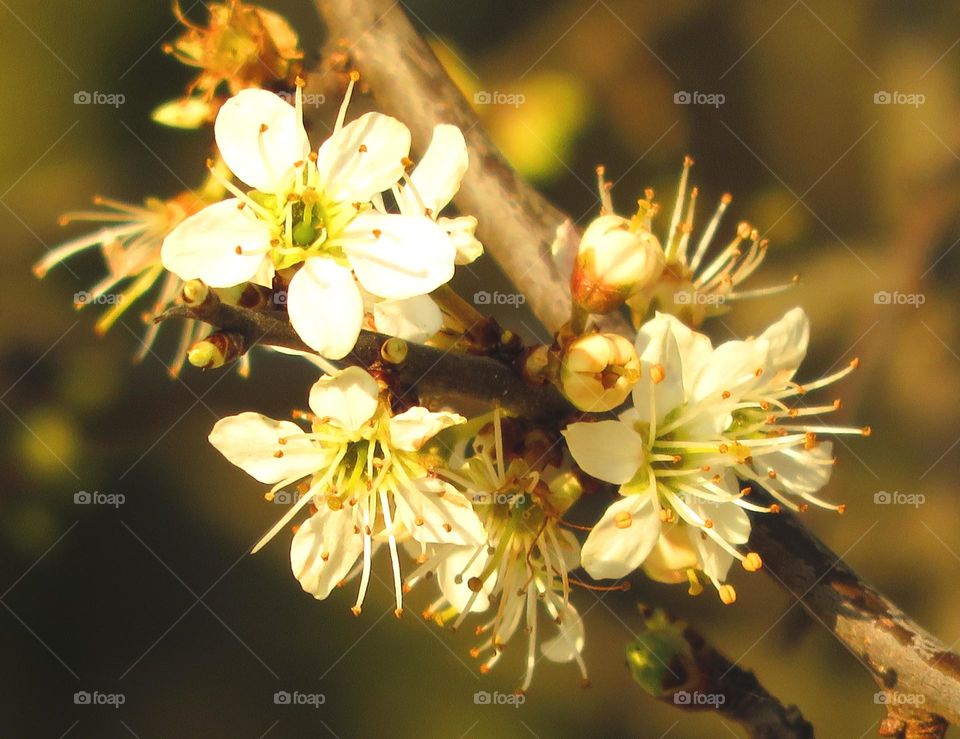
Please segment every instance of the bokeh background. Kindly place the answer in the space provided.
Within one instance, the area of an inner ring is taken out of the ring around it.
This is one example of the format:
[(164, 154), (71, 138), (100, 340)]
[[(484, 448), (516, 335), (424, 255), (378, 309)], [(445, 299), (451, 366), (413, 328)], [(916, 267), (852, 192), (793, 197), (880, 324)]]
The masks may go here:
[[(882, 716), (871, 682), (846, 648), (764, 575), (734, 575), (740, 600), (726, 608), (710, 592), (692, 600), (680, 589), (651, 583), (627, 593), (575, 594), (589, 625), (586, 652), (593, 688), (583, 690), (572, 666), (543, 663), (523, 707), (475, 705), (476, 690), (509, 692), (520, 683), (522, 647), (509, 651), (492, 675), (481, 679), (468, 655), (471, 635), (443, 633), (414, 615), (429, 597), (415, 592), (407, 618), (394, 620), (389, 589), (376, 581), (361, 619), (350, 616), (351, 589), (315, 603), (290, 576), (285, 535), (254, 558), (244, 553), (283, 510), (262, 500), (261, 487), (222, 459), (204, 440), (216, 417), (251, 408), (279, 417), (301, 404), (313, 373), (298, 362), (259, 354), (249, 381), (229, 372), (187, 372), (171, 381), (161, 360), (173, 349), (169, 335), (140, 366), (130, 363), (142, 328), (135, 309), (101, 341), (92, 335), (95, 308), (74, 314), (71, 296), (101, 277), (99, 257), (85, 255), (38, 284), (29, 267), (52, 246), (83, 229), (56, 225), (57, 214), (87, 204), (94, 192), (134, 201), (174, 193), (200, 181), (208, 135), (162, 129), (147, 119), (154, 105), (177, 95), (191, 74), (159, 50), (175, 30), (168, 2), (0, 0), (0, 269), (3, 275), (0, 356), (0, 555), (1, 735), (6, 736), (433, 736), (466, 737), (584, 736), (689, 737), (741, 735), (737, 727), (657, 703), (630, 681), (622, 651), (638, 625), (637, 601), (664, 604), (758, 674), (772, 693), (799, 704), (825, 737), (871, 736)], [(956, 309), (960, 255), (960, 6), (947, 0), (672, 2), (609, 0), (536, 3), (409, 0), (408, 7), (468, 93), (499, 92), (524, 102), (477, 107), (509, 158), (556, 203), (578, 217), (595, 212), (594, 166), (606, 163), (618, 205), (626, 212), (645, 186), (654, 186), (668, 210), (683, 154), (692, 154), (704, 214), (726, 190), (736, 195), (725, 231), (749, 219), (773, 242), (757, 286), (802, 274), (802, 285), (784, 297), (749, 304), (707, 327), (719, 339), (755, 333), (797, 303), (813, 318), (813, 346), (801, 376), (814, 377), (859, 355), (864, 366), (840, 388), (845, 422), (873, 425), (873, 437), (844, 441), (828, 496), (849, 504), (845, 518), (811, 510), (807, 522), (829, 545), (948, 645), (960, 640), (960, 507), (956, 484), (960, 454), (960, 315)], [(263, 1), (293, 22), (310, 54), (324, 34), (308, 0)], [(276, 706), (277, 690), (325, 694), (322, 708)], [(124, 694), (121, 708), (74, 705), (78, 690)], [(80, 90), (124, 93), (120, 108), (73, 104)], [(74, 504), (78, 491), (124, 495), (120, 508)], [(874, 503), (881, 491), (913, 495), (916, 505)], [(530, 319), (507, 307), (500, 316), (507, 325)], [(679, 92), (717, 104), (677, 104)], [(203, 19), (202, 3), (183, 2), (192, 17)], [(877, 302), (878, 291), (910, 297)]]

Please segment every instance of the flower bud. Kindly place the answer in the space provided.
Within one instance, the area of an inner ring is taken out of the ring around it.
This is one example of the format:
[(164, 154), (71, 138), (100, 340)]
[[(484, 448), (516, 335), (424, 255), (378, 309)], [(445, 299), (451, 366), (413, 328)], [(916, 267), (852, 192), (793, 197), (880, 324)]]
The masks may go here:
[(194, 279), (184, 282), (182, 287), (181, 298), (184, 304), (190, 308), (196, 308), (202, 305), (208, 298), (210, 294), (210, 289), (204, 282), (198, 279)]
[(645, 229), (635, 230), (630, 220), (614, 215), (604, 215), (594, 220), (588, 227), (580, 243), (571, 279), (571, 290), (574, 303), (588, 313), (605, 314), (619, 307), (632, 292), (649, 287), (661, 276), (665, 265), (664, 252), (657, 238)]
[(663, 610), (652, 610), (641, 607), (641, 615), (644, 622), (634, 640), (627, 645), (626, 651), (627, 663), (633, 678), (643, 689), (656, 698), (669, 699), (679, 691), (693, 689), (703, 683), (703, 674), (695, 658), (691, 644), (686, 635), (686, 625), (682, 622), (672, 620)]
[(381, 346), (380, 354), (382, 359), (389, 364), (398, 365), (403, 363), (407, 357), (409, 348), (406, 341), (397, 337), (393, 337), (384, 342)]
[(570, 401), (580, 410), (599, 412), (613, 409), (625, 400), (640, 376), (640, 362), (632, 343), (625, 338), (616, 334), (597, 334), (580, 336), (568, 344), (561, 359), (560, 376), (561, 389)]
[(244, 340), (241, 335), (229, 332), (218, 331), (195, 343), (188, 351), (187, 358), (190, 364), (201, 369), (216, 369), (240, 357), (244, 351)]

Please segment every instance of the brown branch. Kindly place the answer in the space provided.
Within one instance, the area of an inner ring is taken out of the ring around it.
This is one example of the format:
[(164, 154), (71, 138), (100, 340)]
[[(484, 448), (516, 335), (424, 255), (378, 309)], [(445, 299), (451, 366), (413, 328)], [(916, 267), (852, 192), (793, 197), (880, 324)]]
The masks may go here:
[(888, 716), (881, 727), (881, 735), (912, 738), (944, 736), (947, 722), (960, 724), (960, 658), (905, 614), (888, 598), (866, 583), (837, 555), (812, 534), (793, 513), (784, 512), (778, 515), (754, 514), (750, 546), (762, 556), (765, 569), (819, 621), (831, 630), (872, 675), (878, 683), (877, 701), (887, 706)]
[[(525, 183), (505, 164), (469, 106), (403, 12), (402, 5), (391, 0), (315, 0), (333, 41), (346, 49), (385, 111), (398, 116), (411, 128), (416, 146), (422, 151), (436, 122), (453, 122), (465, 132), (472, 162), (456, 202), (460, 208), (480, 218), (482, 240), (510, 279), (523, 290), (534, 313), (551, 330), (556, 330), (569, 316), (568, 288), (549, 260), (549, 245), (565, 216)], [(944, 719), (960, 724), (960, 658), (908, 618), (894, 604), (865, 583), (811, 533), (789, 515), (755, 517), (752, 547), (761, 554), (771, 575), (778, 579), (858, 657), (894, 700), (913, 691), (925, 698), (922, 706), (889, 703), (890, 715), (881, 728), (889, 736), (943, 736)], [(497, 392), (498, 387), (480, 384), (471, 388), (472, 393)], [(444, 375), (448, 369), (441, 361), (431, 374)]]
[(535, 315), (552, 331), (568, 319), (570, 311), (569, 287), (554, 267), (549, 251), (558, 227), (568, 219), (507, 165), (459, 91), (405, 15), (402, 4), (390, 0), (317, 0), (318, 8), (330, 31), (329, 52), (345, 50), (371, 89), (380, 107), (401, 119), (411, 130), (415, 149), (423, 153), (437, 123), (457, 124), (466, 137), (471, 166), (455, 201), (462, 211), (478, 218), (478, 235), (496, 261), (523, 291)]
[[(506, 409), (535, 420), (556, 418), (575, 411), (552, 385), (529, 385), (508, 364), (488, 357), (446, 352), (425, 345), (408, 343), (404, 360), (397, 363), (383, 363), (400, 392), (416, 393), (412, 398), (420, 396), (442, 397), (446, 400), (469, 399), (489, 404), (497, 402)], [(161, 321), (177, 318), (201, 320), (232, 336), (235, 341), (233, 348), (239, 356), (256, 345), (280, 347), (310, 353), (311, 349), (295, 334), (284, 311), (247, 309), (220, 302), (212, 291), (203, 303), (195, 307), (176, 305), (154, 320)], [(352, 353), (342, 363), (368, 367), (380, 363), (382, 346), (390, 337), (373, 332), (363, 331)]]
[(644, 622), (635, 639), (627, 648), (627, 659), (635, 680), (656, 698), (681, 710), (690, 711), (712, 710), (742, 725), (752, 739), (813, 739), (813, 728), (796, 706), (786, 706), (762, 686), (754, 674), (736, 665), (704, 639), (702, 635), (683, 622), (675, 619), (662, 610), (641, 606), (640, 611)]
[(684, 632), (684, 636), (692, 646), (694, 657), (702, 673), (707, 677), (709, 689), (725, 698), (717, 712), (743, 725), (751, 739), (814, 739), (813, 726), (805, 719), (796, 705), (785, 706), (763, 686), (754, 674), (731, 663), (729, 659), (706, 642), (699, 633), (688, 627)]

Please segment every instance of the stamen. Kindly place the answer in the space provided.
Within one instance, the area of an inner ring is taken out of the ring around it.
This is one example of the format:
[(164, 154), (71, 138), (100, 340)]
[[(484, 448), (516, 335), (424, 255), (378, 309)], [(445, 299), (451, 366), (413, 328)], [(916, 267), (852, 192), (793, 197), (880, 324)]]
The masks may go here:
[(353, 92), (356, 83), (360, 78), (360, 73), (354, 70), (350, 72), (348, 85), (338, 113), (333, 132), (335, 134), (343, 127), (346, 114)]
[(719, 204), (701, 238), (689, 267), (691, 274), (696, 272), (715, 234), (724, 213), (732, 200), (731, 194), (724, 194), (721, 199)]
[(671, 261), (676, 256), (679, 241), (678, 226), (682, 217), (683, 210), (690, 169), (694, 162), (691, 157), (685, 156), (683, 163), (683, 168), (679, 184), (673, 213), (670, 223), (667, 237), (668, 241), (666, 252), (667, 261)]
[[(363, 567), (357, 600), (351, 610), (355, 616), (360, 616), (362, 611), (362, 605), (369, 583), (371, 571), (372, 554), (371, 552), (372, 540), (370, 534), (364, 532), (363, 539)], [(368, 510), (364, 510), (364, 523), (366, 528), (369, 528), (371, 517)]]
[(391, 559), (393, 573), (396, 604), (395, 614), (397, 618), (400, 618), (403, 612), (402, 599), (402, 592), (403, 592), (396, 538), (393, 528), (393, 524), (386, 492), (380, 490), (380, 496), (383, 512), (385, 527), (388, 533), (388, 541)]
[(598, 190), (601, 203), (601, 215), (612, 214), (614, 209), (610, 192), (612, 187), (605, 179), (605, 166), (599, 165), (596, 169), (598, 184)]

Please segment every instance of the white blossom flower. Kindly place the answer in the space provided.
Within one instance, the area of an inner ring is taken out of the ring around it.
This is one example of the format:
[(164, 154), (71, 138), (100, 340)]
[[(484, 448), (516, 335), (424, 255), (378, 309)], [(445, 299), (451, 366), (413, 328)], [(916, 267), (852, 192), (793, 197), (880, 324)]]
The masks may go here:
[(806, 508), (794, 498), (843, 512), (843, 507), (827, 503), (812, 494), (828, 481), (832, 463), (830, 443), (817, 441), (817, 433), (868, 435), (869, 429), (788, 422), (833, 411), (840, 405), (791, 408), (783, 401), (839, 380), (857, 364), (803, 387), (792, 380), (806, 351), (809, 329), (804, 311), (795, 308), (755, 339), (729, 341), (714, 348), (706, 336), (693, 331), (672, 316), (659, 314), (640, 329), (636, 346), (644, 371), (633, 391), (633, 407), (615, 420), (572, 424), (563, 432), (573, 457), (586, 474), (620, 486), (621, 498), (611, 505), (585, 541), (582, 554), (583, 567), (596, 578), (621, 578), (654, 557), (650, 570), (661, 578), (686, 571), (693, 593), (699, 592), (698, 571), (714, 584), (725, 603), (733, 602), (736, 592), (724, 580), (734, 558), (752, 572), (762, 564), (755, 553), (742, 554), (736, 547), (747, 543), (751, 526), (744, 510), (777, 511), (746, 502), (750, 487), (741, 488), (737, 478), (766, 488), (781, 503), (797, 511)]
[(295, 108), (273, 93), (254, 89), (244, 90), (223, 104), (214, 127), (217, 145), (229, 169), (253, 190), (246, 193), (227, 183), (235, 197), (210, 206), (182, 223), (163, 243), (163, 265), (185, 279), (198, 278), (217, 288), (251, 281), (271, 287), (276, 272), (289, 279), (287, 308), (293, 328), (308, 345), (327, 358), (342, 358), (353, 348), (364, 320), (363, 290), (383, 299), (400, 301), (429, 293), (452, 277), (456, 252), (449, 236), (429, 217), (380, 212), (370, 203), (403, 179), (410, 146), (410, 131), (395, 118), (370, 112), (344, 126), (344, 118), (355, 78), (352, 79), (332, 136), (312, 153), (303, 125), (302, 90), (298, 85)]
[(476, 545), (484, 539), (483, 528), (468, 500), (449, 484), (430, 474), (436, 463), (422, 448), (440, 430), (466, 421), (456, 413), (435, 413), (418, 406), (394, 416), (381, 396), (377, 381), (363, 369), (353, 367), (316, 381), (308, 399), (312, 414), (300, 414), (313, 425), (308, 433), (291, 421), (277, 421), (255, 413), (244, 413), (219, 420), (210, 434), (210, 441), (227, 459), (261, 482), (273, 486), (267, 497), (301, 479), (299, 500), (253, 549), (257, 551), (309, 503), (314, 512), (296, 531), (291, 548), (292, 569), (304, 589), (319, 599), (326, 598), (336, 586), (359, 572), (362, 578), (353, 612), (359, 616), (370, 579), (373, 550), (386, 541), (390, 551), (396, 595), (396, 615), (403, 613), (398, 543), (409, 538), (424, 545)]
[[(465, 491), (487, 532), (480, 545), (431, 547), (420, 556), (421, 565), (406, 582), (410, 588), (428, 573), (435, 572), (442, 595), (424, 611), (423, 617), (458, 628), (469, 614), (485, 611), (495, 602), (495, 614), (475, 632), (485, 640), (470, 652), (474, 658), (484, 657), (479, 670), (485, 674), (496, 664), (505, 646), (521, 627), (528, 635), (526, 669), (521, 691), (530, 686), (538, 659), (537, 650), (551, 662), (577, 662), (584, 682), (588, 679), (583, 659), (584, 625), (576, 608), (569, 602), (570, 584), (569, 572), (580, 566), (580, 544), (570, 530), (562, 528), (559, 520), (581, 492), (571, 477), (545, 461), (551, 457), (538, 446), (523, 455), (505, 455), (499, 410), (495, 413), (492, 434), (483, 434), (473, 439), (477, 453), (468, 459), (461, 470), (440, 469), (437, 474)], [(543, 643), (538, 641), (538, 603), (557, 627), (559, 632)]]
[[(165, 274), (160, 258), (161, 243), (170, 231), (213, 199), (223, 194), (209, 182), (197, 192), (183, 192), (169, 199), (149, 198), (140, 206), (98, 196), (93, 199), (97, 209), (66, 213), (59, 219), (62, 226), (77, 221), (103, 224), (95, 231), (75, 238), (51, 250), (34, 265), (34, 273), (41, 279), (55, 266), (84, 251), (92, 249), (99, 251), (107, 268), (107, 275), (88, 290), (78, 292), (75, 297), (75, 308), (80, 309), (88, 305), (105, 304), (109, 306), (96, 323), (96, 332), (103, 335), (136, 302), (160, 283), (154, 302), (147, 314), (151, 317), (158, 314), (178, 296), (183, 283), (175, 274)], [(204, 330), (196, 321), (186, 321), (182, 329), (180, 344), (170, 370), (175, 376), (182, 367), (187, 349)], [(151, 350), (160, 326), (149, 320), (149, 325), (135, 358), (140, 362)], [(125, 283), (125, 287), (115, 294), (111, 292)]]

